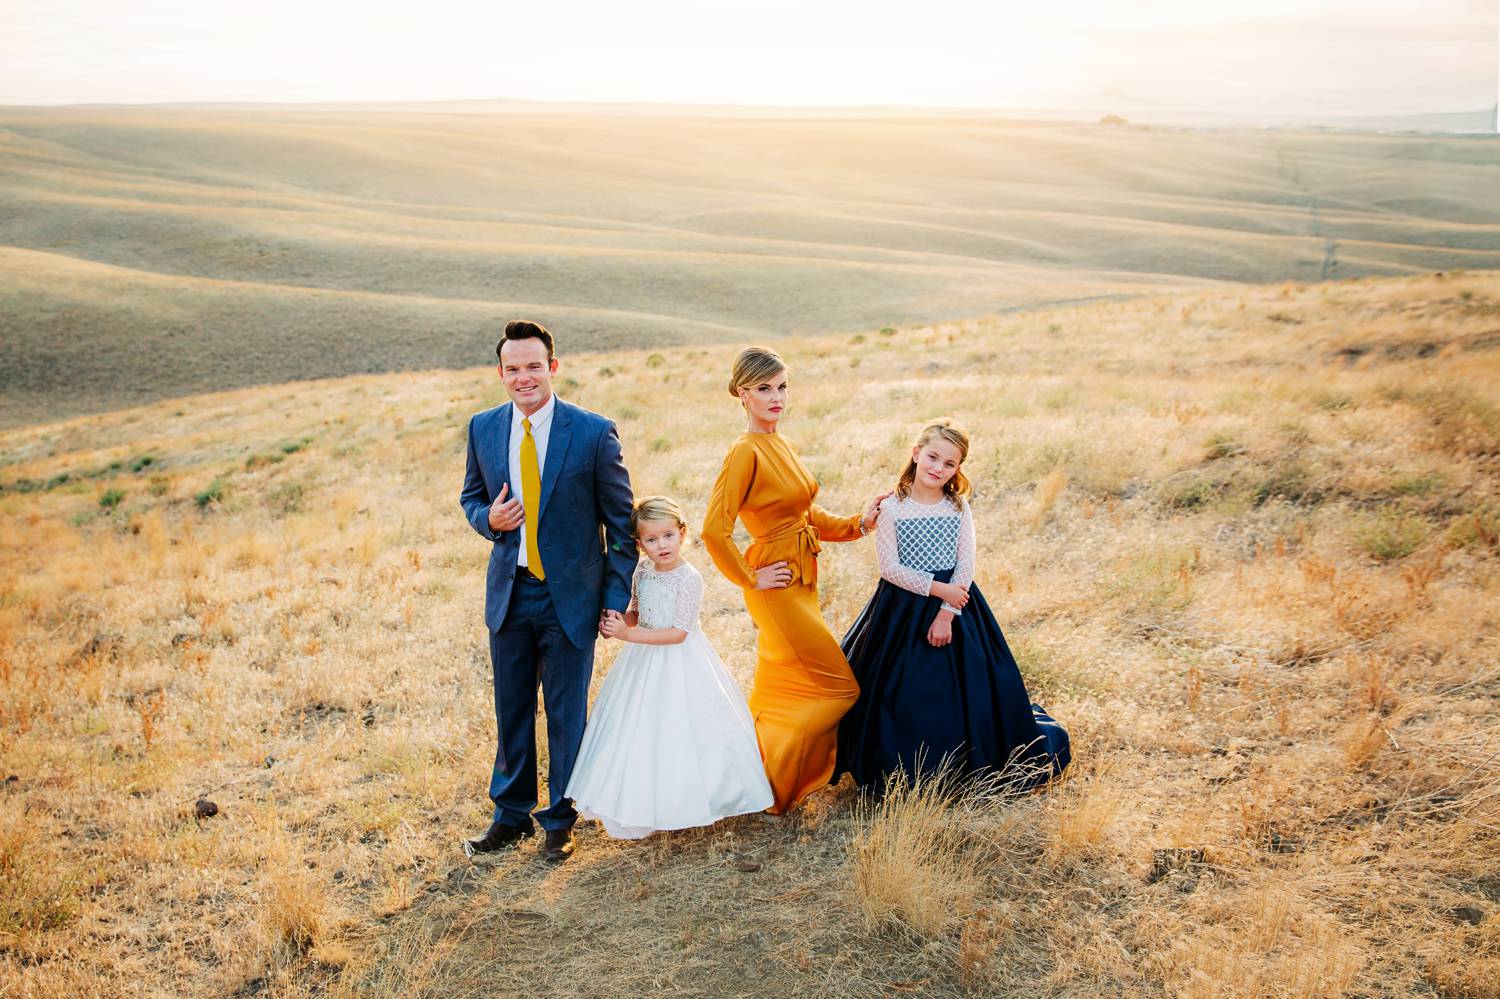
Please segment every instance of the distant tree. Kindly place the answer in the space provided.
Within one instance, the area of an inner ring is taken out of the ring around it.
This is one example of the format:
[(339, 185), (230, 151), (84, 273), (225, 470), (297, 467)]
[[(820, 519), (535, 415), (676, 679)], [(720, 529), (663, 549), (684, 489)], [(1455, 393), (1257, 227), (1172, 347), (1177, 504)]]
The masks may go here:
[(1100, 118), (1099, 124), (1109, 126), (1124, 126), (1129, 124), (1127, 120), (1123, 117), (1111, 114)]

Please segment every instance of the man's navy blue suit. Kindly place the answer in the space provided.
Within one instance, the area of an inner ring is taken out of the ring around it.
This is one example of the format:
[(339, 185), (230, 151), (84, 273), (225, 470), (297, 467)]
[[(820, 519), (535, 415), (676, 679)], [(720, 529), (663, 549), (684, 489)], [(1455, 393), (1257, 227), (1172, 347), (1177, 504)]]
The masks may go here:
[(460, 502), (474, 531), (493, 543), (487, 571), (485, 621), (489, 632), (498, 734), (496, 758), (489, 789), (496, 821), (529, 828), (537, 797), (535, 716), (538, 682), (542, 688), (547, 722), (549, 805), (534, 815), (545, 831), (566, 830), (578, 816), (565, 792), (583, 734), (598, 622), (603, 609), (626, 611), (637, 554), (629, 529), (632, 492), (614, 422), (557, 398), (541, 476), (538, 541), (545, 582), (517, 575), (518, 550), (524, 539), (524, 526), (497, 533), (488, 528), (489, 509), (504, 484), (509, 484), (508, 498), (520, 498), (519, 483), (509, 482), (509, 442), (514, 409), (512, 402), (474, 415), (469, 422), (466, 472)]

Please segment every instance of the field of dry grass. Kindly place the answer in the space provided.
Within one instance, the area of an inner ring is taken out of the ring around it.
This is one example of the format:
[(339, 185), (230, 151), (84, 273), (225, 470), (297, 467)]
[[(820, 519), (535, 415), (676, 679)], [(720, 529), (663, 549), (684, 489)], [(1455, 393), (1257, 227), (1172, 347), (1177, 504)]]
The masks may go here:
[[(585, 828), (574, 860), (549, 868), (530, 849), (471, 865), (456, 844), (485, 825), (493, 730), (480, 582), (486, 551), (457, 511), (465, 417), (502, 398), (492, 370), (367, 376), (230, 392), (0, 434), (0, 995), (772, 995), (1495, 996), (1500, 978), (1500, 399), (1500, 275), (1476, 273), (1237, 289), (784, 342), (795, 373), (789, 433), (819, 476), (830, 508), (850, 509), (894, 475), (904, 446), (924, 417), (954, 412), (972, 426), (981, 584), (1003, 622), (1033, 694), (1072, 730), (1076, 762), (1067, 780), (1043, 795), (946, 803), (926, 788), (872, 810), (844, 786), (782, 822), (748, 816), (708, 829), (619, 844)], [(637, 489), (679, 496), (697, 521), (737, 414), (722, 388), (730, 346), (580, 354), (562, 325), (564, 396), (617, 417)], [(856, 543), (828, 547), (823, 604), (835, 631), (847, 626), (872, 587), (874, 551)], [(743, 683), (753, 663), (753, 638), (737, 592), (709, 571), (705, 629)]]
[(565, 329), (591, 348), (735, 342), (796, 333), (852, 331), (960, 319), (1016, 307), (1226, 282), (1305, 280), (1500, 267), (1500, 144), (1478, 137), (1140, 129), (951, 118), (713, 118), (100, 108), (0, 110), (0, 340), (0, 426), (31, 424), (182, 395), (307, 378), (472, 365), (486, 354), (493, 325), (520, 312)]

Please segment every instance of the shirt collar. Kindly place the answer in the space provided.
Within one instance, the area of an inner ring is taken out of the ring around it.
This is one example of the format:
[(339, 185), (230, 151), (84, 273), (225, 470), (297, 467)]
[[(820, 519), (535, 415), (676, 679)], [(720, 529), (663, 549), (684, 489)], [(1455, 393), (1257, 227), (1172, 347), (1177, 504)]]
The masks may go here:
[[(529, 418), (533, 432), (548, 424), (554, 413), (557, 398), (556, 394), (552, 393), (545, 404)], [(519, 426), (521, 420), (526, 418), (517, 406), (515, 411), (516, 417), (516, 425)]]

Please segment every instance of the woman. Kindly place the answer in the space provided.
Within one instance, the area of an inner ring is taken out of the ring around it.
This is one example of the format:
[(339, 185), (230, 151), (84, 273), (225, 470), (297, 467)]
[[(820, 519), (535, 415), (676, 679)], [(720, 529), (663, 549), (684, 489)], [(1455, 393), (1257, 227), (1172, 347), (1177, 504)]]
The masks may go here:
[[(813, 503), (819, 487), (789, 442), (776, 432), (787, 403), (787, 367), (780, 355), (766, 347), (747, 347), (736, 357), (728, 390), (744, 406), (748, 429), (731, 447), (712, 492), (701, 537), (720, 572), (743, 589), (747, 608), (759, 630), (757, 668), (749, 701), (762, 756), (775, 798), (770, 813), (783, 814), (817, 788), (828, 783), (834, 768), (838, 721), (857, 699), (858, 690), (848, 663), (821, 616), (817, 592), (817, 556), (821, 541), (850, 541), (866, 535), (874, 527), (883, 495), (876, 498), (862, 516), (834, 517)], [(733, 542), (735, 519), (742, 519), (754, 541), (742, 555)]]

